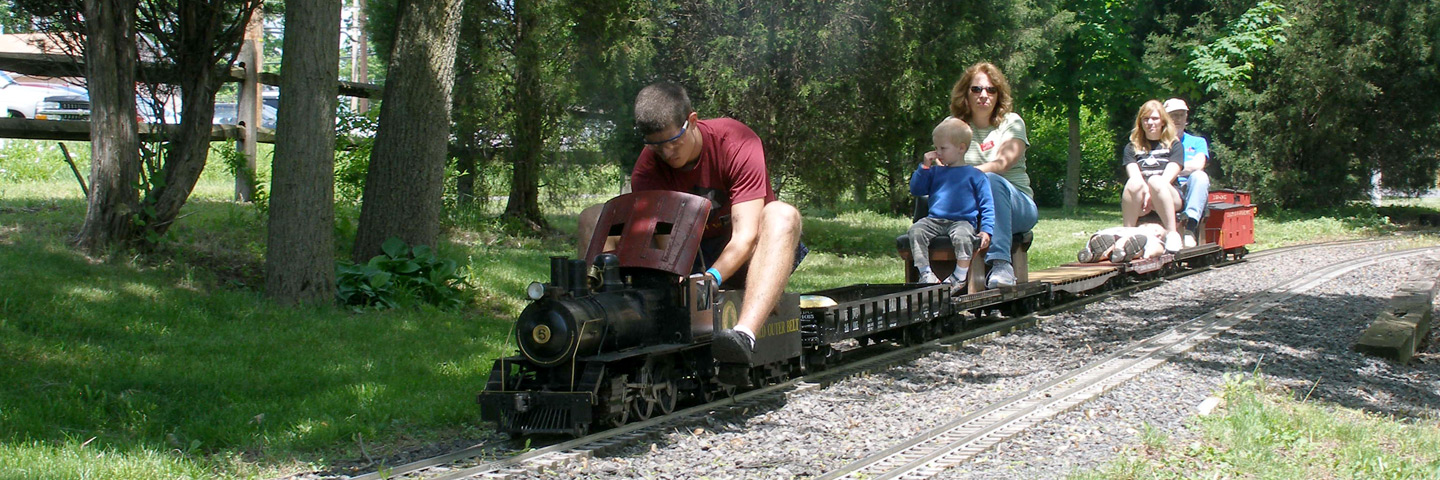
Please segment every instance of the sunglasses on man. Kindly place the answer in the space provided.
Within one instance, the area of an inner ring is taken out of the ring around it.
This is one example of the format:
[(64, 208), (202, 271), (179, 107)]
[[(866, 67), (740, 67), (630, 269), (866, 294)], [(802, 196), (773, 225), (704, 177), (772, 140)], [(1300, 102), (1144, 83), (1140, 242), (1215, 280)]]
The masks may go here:
[(688, 118), (682, 125), (679, 133), (668, 139), (660, 141), (643, 141), (644, 145), (655, 147), (658, 147), (676, 140), (683, 136), (688, 126)]

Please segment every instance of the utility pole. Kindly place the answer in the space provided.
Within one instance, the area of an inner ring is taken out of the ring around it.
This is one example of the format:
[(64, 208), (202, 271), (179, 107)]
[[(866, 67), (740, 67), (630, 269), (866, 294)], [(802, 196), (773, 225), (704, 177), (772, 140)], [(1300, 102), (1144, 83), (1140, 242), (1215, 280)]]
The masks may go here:
[[(368, 74), (368, 36), (366, 32), (367, 19), (366, 10), (367, 0), (355, 0), (356, 7), (353, 25), (356, 31), (353, 37), (352, 50), (352, 64), (351, 81), (358, 83), (369, 83)], [(369, 106), (369, 99), (364, 97), (352, 97), (352, 108), (354, 112), (362, 114), (367, 113)]]

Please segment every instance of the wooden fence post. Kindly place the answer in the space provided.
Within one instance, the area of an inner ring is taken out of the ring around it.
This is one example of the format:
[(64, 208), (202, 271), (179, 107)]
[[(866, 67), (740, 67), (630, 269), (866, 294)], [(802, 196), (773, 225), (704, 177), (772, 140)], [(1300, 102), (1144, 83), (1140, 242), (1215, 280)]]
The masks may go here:
[(244, 78), (240, 83), (237, 101), (237, 115), (243, 129), (243, 134), (237, 141), (237, 150), (242, 153), (245, 159), (245, 169), (236, 172), (235, 191), (235, 200), (242, 202), (252, 202), (255, 191), (256, 160), (258, 135), (257, 131), (261, 122), (263, 107), (260, 89), (259, 76), (263, 66), (263, 18), (261, 5), (257, 3), (256, 9), (252, 14), (247, 27), (239, 55), (239, 62), (244, 70)]

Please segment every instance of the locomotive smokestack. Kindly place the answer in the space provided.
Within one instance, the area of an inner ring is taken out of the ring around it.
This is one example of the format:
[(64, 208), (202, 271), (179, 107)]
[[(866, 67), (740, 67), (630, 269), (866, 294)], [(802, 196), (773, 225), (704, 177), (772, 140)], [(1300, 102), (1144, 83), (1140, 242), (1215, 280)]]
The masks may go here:
[(563, 256), (551, 256), (550, 263), (551, 286), (562, 291), (569, 290), (569, 276), (567, 266), (568, 258)]
[(582, 297), (590, 295), (587, 279), (587, 266), (584, 260), (568, 260), (569, 286), (573, 297)]

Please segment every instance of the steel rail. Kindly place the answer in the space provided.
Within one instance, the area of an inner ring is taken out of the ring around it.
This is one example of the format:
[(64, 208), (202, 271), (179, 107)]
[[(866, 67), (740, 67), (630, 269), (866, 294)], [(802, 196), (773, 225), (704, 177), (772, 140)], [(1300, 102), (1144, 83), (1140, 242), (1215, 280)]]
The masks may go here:
[[(423, 478), (427, 480), (451, 480), (465, 478), (507, 478), (576, 460), (601, 455), (636, 441), (666, 432), (673, 426), (690, 423), (717, 410), (744, 408), (770, 401), (778, 396), (802, 392), (821, 387), (852, 376), (883, 370), (935, 351), (952, 351), (971, 343), (987, 340), (1037, 325), (1044, 317), (1074, 309), (1108, 298), (1154, 287), (1166, 280), (1178, 278), (1245, 261), (1240, 259), (1225, 261), (1209, 266), (1181, 271), (1160, 279), (1144, 281), (1077, 299), (1020, 317), (1004, 319), (946, 337), (852, 361), (787, 381), (650, 419), (502, 458), (486, 458), (494, 455), (495, 447), (483, 443), (452, 452), (352, 477), (351, 480), (377, 480), (393, 478)], [(1391, 240), (1352, 240), (1347, 241), (1290, 246), (1250, 253), (1247, 257), (1263, 257), (1280, 253), (1339, 245), (1383, 243)]]
[(1256, 293), (1131, 345), (1078, 369), (917, 436), (907, 441), (823, 475), (818, 479), (859, 478), (872, 479), (929, 478), (948, 468), (968, 460), (1026, 429), (1098, 396), (1244, 321), (1272, 308), (1291, 298), (1353, 270), (1378, 263), (1436, 252), (1440, 247), (1420, 247), (1337, 263), (1262, 292)]

